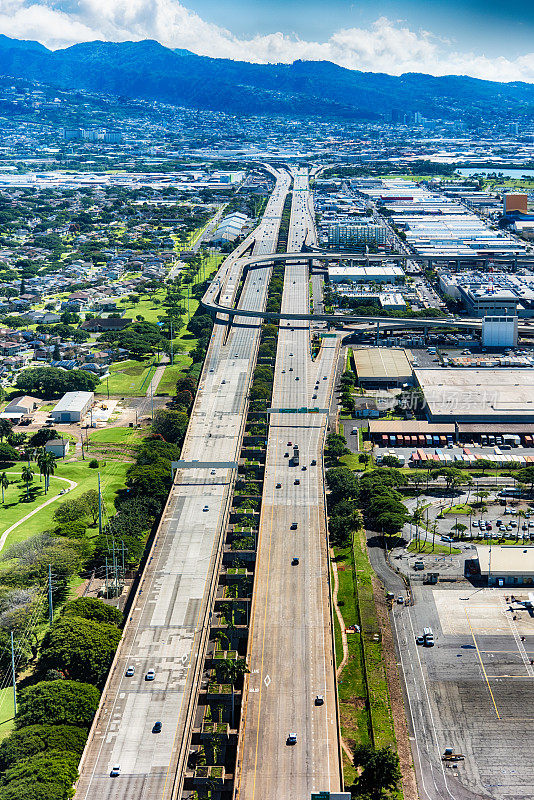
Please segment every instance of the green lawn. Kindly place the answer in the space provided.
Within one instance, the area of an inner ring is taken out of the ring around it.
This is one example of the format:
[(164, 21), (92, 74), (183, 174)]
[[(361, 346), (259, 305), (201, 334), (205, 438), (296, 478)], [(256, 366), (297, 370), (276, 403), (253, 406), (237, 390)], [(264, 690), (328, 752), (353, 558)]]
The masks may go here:
[(186, 372), (192, 363), (192, 359), (187, 354), (179, 353), (174, 355), (174, 365), (170, 365), (166, 367), (164, 374), (157, 388), (156, 394), (161, 395), (175, 395), (176, 391), (176, 385), (178, 378)]
[[(100, 470), (88, 468), (89, 458), (84, 461), (70, 462), (57, 462), (56, 477), (51, 478), (49, 497), (54, 495), (59, 490), (67, 486), (66, 482), (58, 480), (59, 476), (75, 481), (79, 485), (70, 491), (64, 499), (75, 497), (90, 489), (98, 489), (98, 472), (100, 472), (103, 501), (110, 514), (114, 512), (113, 500), (116, 492), (123, 487), (128, 463), (108, 460), (104, 467), (101, 462)], [(2, 520), (0, 526), (0, 535), (18, 521), (46, 501), (36, 465), (31, 465), (35, 473), (34, 482), (35, 497), (28, 503), (24, 502), (25, 491), (18, 475), (13, 474), (13, 478), (19, 481), (8, 488), (5, 494), (6, 505), (2, 509)], [(4, 549), (15, 543), (48, 529), (54, 526), (53, 515), (61, 500), (57, 500), (44, 508), (9, 534), (4, 545)], [(8, 475), (21, 471), (23, 464), (17, 464), (12, 470), (7, 470)]]
[(97, 394), (107, 394), (109, 380), (109, 391), (110, 395), (128, 396), (145, 396), (149, 383), (155, 370), (155, 359), (151, 357), (144, 360), (129, 360), (117, 362), (110, 365), (110, 374), (109, 379), (102, 380), (95, 390)]
[(12, 687), (8, 687), (0, 690), (0, 740), (6, 737), (13, 730), (14, 724), (14, 714), (13, 691)]
[(416, 543), (412, 541), (408, 546), (408, 551), (413, 553), (440, 554), (460, 554), (461, 550), (455, 547), (449, 549), (449, 545), (435, 543), (433, 547), (431, 542), (428, 541)]
[(141, 440), (145, 432), (138, 429), (126, 427), (110, 427), (108, 428), (93, 430), (89, 435), (90, 442), (116, 444), (121, 443), (127, 445), (134, 445)]

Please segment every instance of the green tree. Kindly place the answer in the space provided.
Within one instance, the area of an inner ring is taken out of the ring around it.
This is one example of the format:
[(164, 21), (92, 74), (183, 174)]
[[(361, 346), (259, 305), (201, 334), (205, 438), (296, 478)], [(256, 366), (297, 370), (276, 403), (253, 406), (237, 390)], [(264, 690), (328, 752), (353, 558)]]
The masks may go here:
[(334, 503), (344, 499), (350, 499), (356, 497), (358, 490), (358, 480), (352, 471), (346, 467), (334, 467), (327, 470), (326, 475), (327, 484)]
[(65, 725), (35, 724), (13, 731), (10, 735), (3, 739), (0, 745), (0, 771), (4, 772), (7, 768), (24, 759), (51, 750), (57, 750), (66, 751), (80, 755), (84, 748), (87, 737), (87, 730), (76, 726)]
[(371, 800), (385, 800), (394, 796), (398, 789), (401, 778), (398, 755), (388, 747), (375, 748), (371, 745), (358, 745), (354, 751), (353, 760), (354, 766), (361, 771), (352, 790), (353, 796), (365, 798)]
[(89, 620), (96, 622), (103, 622), (120, 626), (123, 619), (123, 615), (121, 611), (115, 607), (109, 605), (98, 599), (83, 597), (79, 597), (67, 603), (64, 607), (62, 612), (64, 617), (70, 617), (72, 616)]
[(516, 474), (517, 480), (530, 486), (530, 492), (534, 491), (534, 467), (530, 466), (519, 470)]
[(66, 676), (75, 680), (86, 681), (99, 685), (103, 685), (122, 633), (113, 625), (72, 616), (66, 616), (57, 620), (45, 634), (41, 650), (40, 665), (42, 669), (62, 670)]
[(400, 466), (400, 460), (395, 456), (389, 454), (384, 456), (382, 460), (382, 464), (386, 467), (391, 467), (396, 468)]
[(7, 438), (11, 436), (13, 432), (13, 426), (11, 422), (6, 418), (2, 418), (0, 421), (0, 442)]
[(99, 691), (95, 686), (85, 683), (69, 680), (56, 680), (54, 681), (43, 681), (20, 690), (18, 698), (18, 711), (15, 721), (15, 729), (21, 729), (29, 725), (41, 724), (50, 725), (73, 725), (85, 727), (89, 727), (91, 723), (98, 706), (100, 695)]
[(18, 455), (14, 448), (10, 445), (4, 442), (5, 443), (0, 443), (0, 463), (14, 462), (18, 459)]
[(26, 787), (32, 792), (32, 786), (43, 787), (54, 792), (59, 792), (58, 797), (62, 797), (66, 800), (72, 796), (72, 786), (78, 775), (79, 754), (57, 750), (49, 750), (48, 752), (35, 755), (21, 761), (7, 770), (3, 777), (3, 786), (0, 790), (0, 799), (10, 796), (10, 792), (17, 791), (20, 797), (27, 798)]
[(181, 443), (185, 435), (189, 420), (187, 415), (183, 412), (162, 409), (155, 411), (152, 427), (153, 432), (161, 435), (167, 442), (174, 443)]

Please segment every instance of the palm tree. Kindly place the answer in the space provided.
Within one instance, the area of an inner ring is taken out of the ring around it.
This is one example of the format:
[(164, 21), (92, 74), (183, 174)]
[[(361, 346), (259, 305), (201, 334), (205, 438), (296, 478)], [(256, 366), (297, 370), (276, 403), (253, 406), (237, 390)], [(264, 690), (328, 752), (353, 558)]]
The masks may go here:
[(232, 715), (231, 724), (233, 729), (235, 727), (234, 722), (235, 711), (234, 700), (234, 695), (235, 685), (238, 680), (243, 678), (245, 674), (249, 673), (250, 671), (247, 666), (245, 659), (223, 660), (219, 666), (222, 677), (230, 682), (232, 689)]
[(38, 459), (38, 464), (41, 471), (45, 478), (45, 494), (48, 492), (50, 475), (54, 475), (56, 466), (56, 458), (53, 453), (48, 452), (44, 452)]
[(38, 468), (39, 466), (40, 478), (41, 482), (44, 472), (43, 471), (43, 461), (46, 451), (44, 447), (38, 447), (35, 451), (35, 458)]
[(7, 489), (10, 484), (10, 482), (5, 471), (0, 474), (0, 485), (2, 492), (2, 504), (4, 504), (4, 490)]
[(22, 469), (22, 480), (26, 482), (27, 501), (29, 501), (29, 484), (33, 481), (34, 473), (29, 466)]

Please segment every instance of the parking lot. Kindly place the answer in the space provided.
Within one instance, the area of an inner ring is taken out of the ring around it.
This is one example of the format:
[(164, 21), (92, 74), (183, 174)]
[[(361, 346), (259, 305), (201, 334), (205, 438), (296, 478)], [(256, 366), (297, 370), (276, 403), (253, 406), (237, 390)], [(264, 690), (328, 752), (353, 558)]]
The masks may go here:
[[(394, 621), (401, 649), (401, 659), (408, 695), (409, 717), (413, 726), (414, 760), (416, 767), (423, 775), (422, 787), (427, 798), (462, 798), (489, 797), (498, 800), (524, 800), (531, 797), (534, 780), (534, 763), (531, 757), (531, 743), (534, 732), (534, 669), (531, 661), (534, 657), (534, 619), (531, 612), (517, 602), (510, 602), (510, 592), (504, 589), (475, 589), (467, 584), (462, 588), (415, 587), (414, 592), (415, 605), (407, 608), (394, 607)], [(429, 626), (434, 630), (435, 647), (423, 647), (415, 643), (416, 636)], [(441, 758), (447, 747), (466, 758), (445, 765)]]

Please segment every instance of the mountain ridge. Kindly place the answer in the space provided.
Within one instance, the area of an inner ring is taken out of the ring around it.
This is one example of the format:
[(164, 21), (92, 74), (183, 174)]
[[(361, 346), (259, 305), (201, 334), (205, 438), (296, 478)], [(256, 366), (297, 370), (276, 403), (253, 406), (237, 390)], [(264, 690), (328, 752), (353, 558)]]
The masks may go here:
[(423, 73), (405, 73), (399, 76), (348, 69), (327, 61), (296, 61), (291, 64), (259, 64), (197, 55), (185, 49), (170, 50), (154, 40), (115, 42), (95, 41), (76, 44), (64, 49), (52, 51), (35, 41), (12, 39), (0, 33), (0, 73), (10, 77), (34, 80), (64, 89), (95, 91), (201, 109), (253, 115), (272, 114), (377, 120), (387, 118), (395, 108), (405, 113), (418, 111), (428, 118), (481, 120), (489, 114), (496, 119), (534, 118), (534, 85), (519, 81), (500, 83), (460, 75), (434, 76)]

